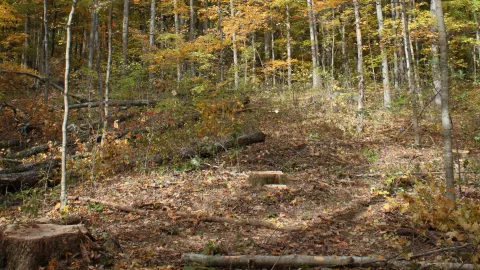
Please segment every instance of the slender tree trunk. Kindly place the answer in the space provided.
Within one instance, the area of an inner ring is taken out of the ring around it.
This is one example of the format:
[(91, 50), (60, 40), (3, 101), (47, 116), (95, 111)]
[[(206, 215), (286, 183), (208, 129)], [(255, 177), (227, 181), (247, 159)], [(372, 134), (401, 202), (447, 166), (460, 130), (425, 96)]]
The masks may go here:
[(45, 72), (44, 70), (45, 77), (45, 81), (44, 100), (44, 104), (48, 104), (49, 92), (49, 68), (48, 47), (48, 29), (47, 4), (47, 0), (44, 0), (44, 12), (43, 16), (44, 30), (44, 64)]
[[(103, 82), (101, 70), (101, 49), (99, 31), (99, 20), (98, 11), (96, 14), (96, 25), (97, 25), (95, 33), (95, 39), (97, 55), (96, 62), (96, 69), (98, 80), (98, 95), (100, 99), (101, 104), (103, 104), (99, 107), (103, 110), (105, 105), (104, 102)], [(101, 111), (100, 116), (100, 124), (104, 119), (105, 115)], [(98, 3), (99, 0), (96, 0), (96, 5), (99, 6)]]
[[(222, 15), (221, 4), (220, 0), (217, 0), (217, 4), (218, 20), (218, 30), (221, 44), (223, 44), (223, 40), (222, 21)], [(220, 50), (219, 63), (220, 81), (223, 82), (224, 78), (223, 59), (223, 45), (222, 48)]]
[(360, 28), (361, 21), (359, 7), (359, 0), (353, 0), (355, 17), (356, 32), (357, 46), (357, 66), (358, 88), (358, 92), (357, 115), (357, 133), (361, 135), (363, 128), (363, 117), (364, 85), (363, 62), (363, 47), (362, 43), (361, 26)]
[(442, 0), (434, 0), (436, 4), (436, 15), (438, 27), (440, 51), (440, 64), (439, 62), (441, 73), (441, 98), (442, 96), (441, 114), (444, 139), (444, 163), (446, 175), (446, 184), (447, 188), (446, 195), (452, 202), (452, 207), (455, 202), (455, 187), (453, 166), (452, 143), (452, 125), (449, 110), (449, 83), (448, 60), (448, 47), (442, 4)]
[[(270, 33), (271, 35), (270, 42), (271, 40), (271, 57), (273, 64), (275, 60), (275, 41), (274, 32), (276, 32), (272, 30)], [(276, 70), (277, 69), (273, 68), (272, 75), (272, 86), (275, 87), (276, 85)]]
[(30, 54), (30, 17), (29, 13), (26, 13), (25, 24), (24, 30), (25, 36), (25, 41), (23, 53), (22, 58), (22, 65), (25, 67), (31, 67), (29, 62)]
[[(155, 43), (154, 42), (155, 27), (156, 7), (156, 0), (151, 0), (150, 17), (150, 23), (149, 38), (150, 54), (151, 52), (152, 54)], [(149, 70), (149, 91), (152, 92), (154, 88), (153, 80), (154, 80), (153, 72)], [(150, 66), (152, 64), (151, 60), (150, 62)], [(108, 86), (106, 83), (106, 90)], [(109, 35), (109, 39), (112, 39), (111, 38)], [(109, 60), (106, 61), (110, 61), (110, 58)], [(110, 35), (110, 31), (109, 34)]]
[(291, 80), (292, 74), (291, 55), (291, 33), (290, 18), (289, 5), (290, 4), (286, 3), (286, 29), (287, 41), (286, 39), (287, 45), (287, 65), (288, 69), (287, 74), (287, 80), (288, 90), (291, 90), (292, 83)]
[[(332, 38), (331, 51), (330, 76), (331, 81), (330, 86), (331, 91), (333, 91), (335, 86), (334, 68), (335, 64), (335, 29), (333, 24), (332, 23), (331, 30)], [(334, 22), (335, 18), (335, 10), (333, 7), (332, 12), (332, 22)]]
[(319, 88), (320, 86), (320, 76), (318, 66), (318, 52), (316, 47), (315, 38), (316, 33), (315, 28), (316, 30), (315, 23), (315, 19), (312, 7), (312, 4), (311, 0), (307, 0), (307, 10), (309, 23), (310, 35), (311, 48), (312, 60), (312, 88)]
[[(237, 45), (236, 36), (236, 32), (234, 28), (232, 35), (232, 48), (233, 52), (234, 70), (234, 89), (237, 90), (239, 85), (239, 79), (238, 64)], [(230, 0), (230, 5), (231, 17), (233, 18), (235, 17), (234, 4), (234, 0)]]
[(53, 24), (51, 30), (52, 34), (51, 35), (51, 55), (52, 59), (54, 57), (55, 49), (56, 31), (56, 25), (58, 13), (58, 10), (56, 5), (54, 5), (54, 13)]
[(256, 49), (255, 32), (253, 32), (252, 35), (251, 41), (253, 50), (252, 61), (252, 77), (251, 81), (254, 85), (255, 87), (256, 79), (256, 55), (255, 53)]
[[(189, 9), (190, 15), (189, 24), (189, 41), (192, 43), (195, 37), (195, 17), (194, 6), (194, 2), (193, 0), (189, 0)], [(196, 74), (194, 62), (193, 61), (190, 63), (191, 67), (191, 75), (194, 76)]]
[[(270, 51), (269, 47), (270, 41), (270, 34), (268, 30), (266, 29), (264, 33), (264, 63), (267, 64), (270, 58)], [(268, 86), (269, 84), (268, 73), (266, 68), (264, 67), (265, 85)]]
[[(174, 10), (174, 25), (176, 37), (176, 47), (177, 51), (179, 48), (180, 30), (180, 26), (179, 15), (177, 10), (178, 6), (177, 4), (177, 0), (173, 0)], [(181, 79), (182, 76), (181, 65), (179, 61), (177, 64), (177, 82), (179, 83)]]
[[(399, 75), (398, 58), (397, 49), (393, 49), (393, 58), (394, 56), (393, 63), (393, 70), (394, 88), (395, 94), (398, 94), (399, 90)], [(391, 17), (394, 22), (396, 19), (396, 0), (391, 0)], [(398, 43), (397, 39), (395, 37), (395, 47), (398, 47), (397, 43)]]
[(92, 0), (91, 24), (90, 33), (89, 44), (88, 65), (89, 74), (88, 77), (88, 99), (91, 100), (91, 94), (93, 91), (93, 79), (92, 74), (93, 70), (94, 48), (95, 41), (96, 21), (97, 7), (95, 3), (95, 0)]
[(404, 26), (403, 30), (404, 42), (404, 48), (406, 64), (406, 69), (408, 84), (411, 95), (412, 103), (412, 114), (413, 119), (412, 119), (414, 131), (414, 141), (417, 146), (420, 144), (420, 134), (418, 125), (417, 98), (415, 79), (412, 73), (412, 62), (411, 64), (412, 57), (410, 47), (410, 38), (408, 33), (409, 31), (407, 15), (406, 13), (405, 0), (401, 0), (402, 10), (402, 19)]
[(376, 6), (377, 18), (379, 30), (379, 38), (380, 46), (382, 61), (382, 76), (383, 80), (384, 100), (384, 107), (386, 108), (390, 107), (391, 102), (390, 91), (389, 73), (388, 66), (388, 60), (385, 48), (383, 32), (383, 16), (382, 11), (381, 0), (376, 0)]
[[(108, 105), (109, 97), (110, 75), (111, 71), (112, 49), (112, 26), (113, 28), (112, 22), (113, 4), (113, 0), (110, 0), (109, 16), (108, 29), (108, 50), (107, 67), (105, 83), (105, 98), (104, 113), (105, 115), (103, 123), (103, 129), (101, 145), (103, 146), (106, 138), (106, 135), (108, 127), (109, 106)], [(152, 0), (153, 3), (156, 0)]]
[(66, 27), (67, 33), (66, 47), (65, 62), (64, 90), (64, 117), (62, 125), (62, 161), (61, 170), (62, 174), (61, 179), (61, 194), (60, 198), (62, 207), (65, 207), (67, 204), (66, 176), (66, 163), (67, 141), (67, 128), (69, 108), (68, 95), (69, 87), (70, 57), (71, 35), (71, 27), (73, 16), (77, 2), (77, 0), (73, 0), (72, 7), (68, 19)]
[(122, 75), (126, 74), (127, 61), (128, 55), (128, 40), (129, 28), (128, 30), (129, 24), (129, 0), (124, 0), (123, 20), (122, 41)]
[(350, 74), (348, 62), (348, 58), (346, 53), (346, 49), (345, 30), (345, 23), (342, 19), (341, 26), (341, 40), (342, 54), (343, 62), (344, 74), (344, 79), (345, 83), (344, 86), (348, 89), (350, 89)]
[[(441, 104), (441, 74), (439, 65), (438, 48), (438, 42), (439, 41), (435, 40), (432, 42), (431, 49), (432, 58), (431, 63), (433, 82), (434, 87), (433, 89), (433, 93), (435, 96), (434, 101), (435, 105), (440, 106)], [(436, 7), (435, 2), (437, 1), (432, 0), (431, 3), (430, 8), (430, 12), (431, 14), (435, 19), (436, 15)], [(436, 25), (432, 25), (431, 30), (434, 33), (438, 33)]]

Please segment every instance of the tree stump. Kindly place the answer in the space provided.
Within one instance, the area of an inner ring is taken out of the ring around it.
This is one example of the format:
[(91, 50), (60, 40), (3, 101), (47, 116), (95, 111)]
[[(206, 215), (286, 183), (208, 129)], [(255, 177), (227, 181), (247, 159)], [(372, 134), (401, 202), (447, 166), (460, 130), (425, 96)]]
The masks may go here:
[(67, 267), (67, 265), (72, 258), (83, 263), (88, 262), (88, 255), (85, 259), (85, 247), (90, 245), (89, 231), (82, 225), (70, 225), (66, 226), (51, 224), (36, 224), (34, 225), (9, 225), (4, 232), (0, 232), (0, 269), (5, 268), (6, 270), (13, 269), (36, 269), (47, 266), (50, 264), (55, 264), (57, 269), (62, 269)]
[(251, 172), (249, 175), (249, 181), (252, 186), (260, 186), (276, 184), (289, 184), (289, 180), (287, 176), (280, 171), (259, 171), (257, 172)]

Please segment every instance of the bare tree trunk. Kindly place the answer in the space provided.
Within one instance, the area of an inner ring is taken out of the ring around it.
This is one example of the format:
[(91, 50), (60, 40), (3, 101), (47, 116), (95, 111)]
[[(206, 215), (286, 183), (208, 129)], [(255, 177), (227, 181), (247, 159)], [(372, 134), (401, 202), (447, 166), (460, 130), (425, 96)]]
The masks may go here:
[[(275, 39), (274, 35), (275, 31), (272, 30), (270, 33), (271, 35), (270, 39), (271, 43), (271, 58), (274, 63), (275, 59)], [(276, 70), (277, 69), (273, 68), (272, 75), (272, 86), (275, 87), (276, 85)], [(271, 21), (272, 21), (272, 17), (270, 12)], [(272, 27), (273, 29), (273, 26)]]
[(345, 82), (344, 86), (348, 89), (350, 89), (350, 73), (348, 64), (348, 60), (346, 52), (346, 48), (345, 31), (345, 23), (342, 19), (341, 26), (341, 39), (342, 55), (343, 59), (344, 77)]
[(412, 119), (414, 131), (414, 142), (417, 147), (420, 143), (420, 134), (418, 124), (417, 99), (415, 79), (412, 73), (412, 62), (411, 64), (412, 57), (410, 47), (410, 37), (408, 33), (409, 31), (407, 15), (406, 13), (405, 0), (401, 0), (402, 10), (402, 19), (404, 27), (403, 29), (404, 43), (405, 58), (406, 60), (407, 78), (412, 101)]
[(455, 202), (455, 186), (453, 166), (452, 143), (452, 125), (449, 110), (449, 83), (448, 60), (448, 47), (442, 4), (442, 0), (434, 0), (436, 4), (436, 15), (438, 27), (440, 50), (440, 58), (441, 82), (441, 95), (442, 99), (441, 112), (444, 141), (444, 164), (446, 176), (446, 184), (447, 188), (446, 195), (451, 201), (453, 206)]
[(31, 67), (30, 62), (30, 42), (31, 44), (30, 35), (30, 17), (29, 13), (26, 13), (25, 24), (24, 30), (25, 34), (25, 41), (23, 53), (22, 58), (22, 65), (25, 67)]
[[(270, 41), (270, 34), (268, 30), (266, 29), (264, 33), (264, 62), (266, 63), (269, 61), (270, 57), (270, 51), (269, 47)], [(268, 73), (266, 68), (264, 68), (265, 84), (267, 87), (269, 84)]]
[[(179, 43), (178, 39), (180, 38), (180, 26), (179, 15), (177, 9), (178, 8), (177, 4), (177, 0), (173, 0), (174, 10), (174, 22), (175, 34), (177, 35), (176, 40), (176, 48), (178, 51), (179, 47)], [(181, 67), (180, 63), (178, 61), (177, 66), (177, 82), (179, 83), (181, 79), (182, 76)]]
[(320, 86), (320, 76), (318, 68), (318, 53), (315, 41), (315, 37), (316, 33), (315, 28), (315, 19), (311, 0), (307, 0), (307, 10), (309, 23), (310, 35), (311, 46), (312, 62), (312, 88), (319, 88)]
[(77, 0), (73, 0), (72, 7), (68, 19), (66, 27), (67, 33), (65, 63), (64, 91), (64, 117), (62, 125), (62, 148), (61, 183), (61, 194), (60, 198), (62, 207), (66, 207), (67, 203), (66, 178), (66, 163), (67, 141), (67, 128), (69, 108), (68, 98), (70, 65), (70, 57), (71, 35), (71, 27), (73, 16), (77, 2)]
[[(156, 11), (156, 0), (151, 0), (150, 19), (149, 43), (150, 49), (150, 53), (152, 53), (154, 46), (155, 23)], [(152, 71), (149, 71), (149, 91), (152, 92), (154, 88), (153, 81), (154, 77)], [(106, 88), (108, 88), (107, 84), (106, 83)], [(111, 59), (107, 60), (110, 61), (110, 60)]]
[[(99, 32), (99, 19), (98, 12), (97, 10), (96, 17), (96, 25), (97, 25), (95, 33), (95, 39), (97, 55), (96, 62), (96, 69), (98, 80), (98, 95), (100, 100), (101, 106), (104, 109), (105, 104), (104, 103), (103, 81), (102, 77), (101, 68), (101, 50)], [(104, 120), (104, 116), (102, 111), (100, 114), (100, 123)], [(98, 0), (96, 0), (96, 4), (98, 8), (99, 5)]]
[(128, 31), (129, 11), (129, 0), (124, 0), (123, 20), (122, 41), (122, 74), (125, 75), (126, 73), (127, 62), (128, 52), (128, 37), (129, 29)]
[[(88, 64), (88, 68), (90, 72), (93, 71), (94, 46), (95, 42), (96, 21), (97, 5), (96, 7), (95, 0), (92, 0), (91, 24), (90, 33), (89, 45)], [(88, 99), (90, 102), (91, 98), (91, 93), (93, 90), (93, 79), (91, 73), (88, 76)]]
[[(394, 59), (393, 60), (393, 72), (394, 86), (395, 94), (398, 94), (399, 90), (399, 75), (398, 58), (397, 49), (394, 49), (393, 52)], [(395, 0), (391, 0), (391, 18), (393, 21), (396, 20), (396, 2)], [(395, 47), (398, 47), (397, 42), (398, 44), (396, 37), (395, 39)]]
[(388, 60), (385, 48), (383, 30), (383, 16), (382, 11), (381, 0), (376, 0), (376, 6), (377, 18), (379, 30), (379, 37), (380, 47), (382, 59), (382, 76), (383, 80), (384, 98), (384, 107), (386, 108), (390, 107), (391, 102), (390, 89), (389, 75)]
[(289, 5), (290, 4), (286, 3), (286, 28), (287, 34), (286, 32), (287, 38), (287, 64), (288, 68), (287, 75), (287, 80), (288, 90), (291, 90), (292, 83), (291, 80), (292, 73), (291, 56), (291, 33), (290, 18)]
[[(104, 144), (107, 131), (108, 127), (109, 108), (108, 104), (109, 100), (109, 95), (110, 75), (111, 71), (112, 49), (112, 22), (113, 4), (113, 0), (110, 0), (109, 16), (108, 29), (108, 50), (107, 67), (105, 85), (105, 98), (104, 113), (105, 115), (103, 123), (103, 129), (101, 145), (103, 146)], [(152, 0), (153, 3), (156, 0)]]
[[(191, 42), (194, 40), (195, 36), (195, 17), (194, 6), (194, 2), (193, 0), (189, 0), (189, 8), (190, 16), (189, 29), (189, 41)], [(196, 74), (194, 62), (193, 61), (190, 63), (191, 67), (191, 75), (194, 76)]]
[[(217, 4), (218, 20), (218, 28), (220, 40), (221, 44), (223, 44), (223, 40), (222, 21), (222, 15), (221, 4), (220, 0), (217, 0)], [(223, 59), (223, 45), (220, 51), (219, 62), (220, 81), (223, 82), (224, 78)]]
[[(431, 63), (432, 73), (434, 89), (433, 94), (435, 95), (434, 100), (435, 105), (440, 106), (441, 104), (441, 77), (439, 64), (438, 49), (438, 45), (437, 40), (432, 41), (431, 50), (432, 58)], [(436, 8), (435, 1), (431, 1), (430, 10), (431, 15), (435, 18), (436, 14)], [(434, 33), (438, 33), (436, 25), (432, 25), (431, 30)]]
[(47, 0), (44, 0), (44, 12), (43, 16), (44, 30), (44, 64), (45, 72), (44, 70), (45, 77), (45, 81), (44, 100), (44, 104), (48, 104), (49, 90), (49, 68), (48, 47), (48, 28), (47, 7)]
[[(234, 28), (232, 35), (232, 48), (233, 52), (234, 70), (234, 89), (237, 90), (239, 85), (239, 81), (238, 62), (237, 48), (236, 39), (236, 32)], [(230, 5), (231, 17), (233, 18), (235, 17), (234, 6), (234, 0), (230, 0)]]
[[(334, 72), (335, 58), (335, 29), (333, 24), (332, 24), (331, 28), (332, 39), (331, 50), (331, 54), (330, 73), (330, 77), (331, 81), (329, 91), (333, 91), (334, 90), (335, 82)], [(336, 9), (332, 8), (332, 23), (335, 19), (335, 10)]]
[(357, 133), (361, 135), (363, 128), (363, 116), (364, 86), (363, 63), (363, 49), (360, 22), (361, 21), (359, 7), (359, 0), (353, 0), (354, 5), (355, 21), (356, 28), (357, 50), (357, 66), (358, 88), (358, 92), (357, 115)]

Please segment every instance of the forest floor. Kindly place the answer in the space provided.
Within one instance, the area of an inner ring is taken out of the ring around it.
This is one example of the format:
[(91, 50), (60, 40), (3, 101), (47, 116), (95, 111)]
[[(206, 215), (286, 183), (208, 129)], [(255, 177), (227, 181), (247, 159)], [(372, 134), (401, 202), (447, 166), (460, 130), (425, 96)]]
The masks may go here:
[[(412, 148), (412, 135), (405, 117), (386, 113), (375, 117), (389, 121), (368, 122), (364, 137), (349, 136), (341, 120), (322, 112), (310, 98), (308, 102), (258, 110), (259, 119), (258, 128), (268, 135), (265, 142), (221, 154), (214, 158), (201, 161), (201, 168), (190, 171), (179, 171), (168, 169), (119, 175), (97, 182), (83, 182), (69, 189), (69, 195), (85, 197), (134, 206), (145, 210), (168, 209), (172, 215), (140, 215), (122, 212), (108, 207), (73, 205), (70, 211), (82, 216), (97, 239), (114, 239), (122, 248), (110, 261), (116, 269), (177, 269), (181, 267), (180, 256), (184, 253), (197, 253), (231, 255), (251, 254), (266, 255), (300, 254), (317, 255), (382, 256), (386, 258), (421, 253), (435, 248), (437, 244), (422, 237), (398, 236), (396, 230), (409, 225), (409, 219), (398, 210), (391, 209), (386, 189), (388, 177), (397, 172), (429, 172), (436, 177), (441, 177), (442, 153), (442, 138), (439, 130), (423, 130), (422, 148)], [(194, 218), (180, 218), (173, 214), (177, 212), (198, 212), (236, 219), (258, 219), (285, 226), (305, 226), (305, 230), (292, 232), (253, 226), (200, 221)], [(247, 180), (249, 171), (284, 171), (292, 181), (286, 188), (252, 187)], [(1, 210), (0, 222), (6, 224), (18, 217), (17, 206)], [(406, 184), (416, 176), (398, 176)], [(439, 259), (435, 253), (430, 258)], [(44, 214), (52, 215), (53, 210)], [(433, 127), (422, 125), (426, 129)]]

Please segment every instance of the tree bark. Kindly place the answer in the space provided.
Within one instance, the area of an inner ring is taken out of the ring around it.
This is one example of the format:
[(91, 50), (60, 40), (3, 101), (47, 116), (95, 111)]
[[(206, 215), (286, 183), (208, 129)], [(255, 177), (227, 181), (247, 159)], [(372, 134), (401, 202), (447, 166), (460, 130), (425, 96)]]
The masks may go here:
[[(112, 17), (113, 9), (113, 0), (110, 0), (109, 14), (108, 31), (108, 52), (107, 67), (105, 85), (105, 100), (104, 111), (105, 115), (103, 124), (103, 128), (101, 145), (103, 146), (105, 141), (106, 134), (108, 130), (108, 124), (109, 110), (108, 112), (109, 106), (109, 97), (110, 75), (111, 71), (112, 53), (112, 31), (113, 25), (112, 21), (113, 21)], [(156, 0), (152, 0), (153, 3)]]
[(363, 127), (363, 112), (364, 90), (364, 86), (363, 63), (363, 49), (360, 22), (361, 21), (359, 7), (359, 0), (353, 0), (354, 5), (355, 21), (356, 28), (357, 50), (357, 68), (358, 86), (357, 121), (357, 134), (361, 134)]
[[(155, 33), (155, 27), (156, 7), (156, 0), (151, 0), (150, 17), (150, 22), (149, 39), (150, 53), (153, 53), (153, 51), (155, 43), (154, 37)], [(154, 81), (154, 76), (153, 72), (149, 69), (149, 92), (153, 92), (154, 88), (153, 79)], [(151, 66), (152, 62), (150, 62)]]
[(74, 13), (77, 2), (77, 0), (73, 0), (72, 7), (68, 19), (66, 27), (67, 31), (66, 49), (65, 60), (65, 73), (64, 80), (65, 78), (64, 89), (64, 116), (62, 126), (62, 154), (61, 177), (61, 194), (60, 199), (62, 207), (65, 207), (67, 203), (66, 178), (66, 165), (67, 143), (67, 128), (69, 112), (68, 92), (69, 88), (70, 66), (70, 57), (71, 35), (71, 26)]
[(123, 24), (122, 29), (123, 27), (122, 34), (122, 74), (125, 75), (126, 73), (127, 64), (128, 52), (128, 39), (129, 29), (128, 31), (129, 23), (129, 0), (124, 0), (123, 19)]
[[(95, 3), (95, 0), (92, 0), (91, 24), (89, 42), (88, 66), (88, 70), (93, 73), (94, 46), (95, 42), (96, 23), (98, 21), (96, 20), (97, 6)], [(93, 90), (93, 80), (91, 72), (88, 76), (88, 101), (92, 100), (91, 99), (91, 94)]]
[[(236, 33), (235, 29), (233, 29), (232, 38), (233, 62), (234, 66), (233, 65), (234, 71), (234, 89), (237, 90), (239, 86), (239, 80), (238, 61), (237, 48)], [(235, 16), (234, 4), (234, 0), (230, 0), (230, 7), (231, 17), (234, 18)]]
[(390, 85), (389, 76), (388, 59), (387, 54), (385, 48), (383, 30), (384, 26), (383, 23), (383, 16), (382, 11), (381, 0), (376, 0), (376, 6), (377, 18), (379, 30), (378, 29), (379, 36), (380, 48), (382, 60), (382, 76), (383, 80), (384, 100), (384, 107), (389, 109), (391, 102)]
[(47, 4), (47, 0), (44, 0), (44, 12), (43, 16), (44, 30), (44, 65), (45, 71), (44, 69), (45, 79), (44, 102), (44, 104), (48, 104), (49, 90), (49, 68), (48, 47), (48, 31)]
[[(180, 24), (178, 11), (177, 0), (173, 0), (174, 12), (174, 25), (176, 37), (176, 48), (178, 51), (179, 47), (179, 39), (181, 38), (180, 33)], [(178, 61), (177, 66), (177, 82), (179, 83), (181, 79), (182, 76), (181, 67), (180, 63)]]
[[(434, 104), (440, 107), (441, 103), (441, 73), (439, 65), (438, 48), (438, 43), (436, 39), (432, 41), (431, 50), (431, 67), (432, 71), (433, 83)], [(434, 0), (430, 3), (430, 13), (435, 19), (436, 15), (436, 5)], [(431, 29), (432, 33), (438, 34), (437, 26), (432, 25)]]
[(407, 76), (408, 84), (411, 95), (412, 103), (412, 120), (414, 131), (414, 142), (416, 146), (420, 145), (420, 135), (418, 123), (417, 101), (417, 97), (415, 79), (412, 73), (412, 62), (411, 64), (412, 57), (410, 47), (410, 39), (408, 22), (407, 17), (405, 4), (405, 0), (401, 0), (402, 12), (402, 19), (404, 27), (403, 26), (404, 47)]
[(441, 0), (434, 0), (436, 5), (436, 15), (439, 35), (440, 55), (441, 85), (441, 113), (444, 142), (444, 163), (446, 182), (447, 189), (446, 191), (446, 195), (451, 201), (453, 206), (455, 202), (455, 186), (453, 165), (452, 142), (452, 125), (449, 110), (449, 83), (448, 60), (448, 49), (447, 34), (445, 25), (443, 9)]
[(258, 267), (267, 268), (302, 267), (306, 266), (315, 267), (382, 267), (386, 266), (403, 269), (413, 267), (419, 264), (421, 268), (431, 268), (463, 270), (472, 270), (476, 267), (471, 264), (449, 263), (414, 262), (395, 260), (390, 260), (373, 257), (339, 256), (324, 256), (290, 255), (276, 256), (254, 255), (232, 256), (206, 255), (202, 254), (186, 253), (182, 255), (182, 264), (188, 265), (197, 263), (205, 267), (214, 267), (229, 268), (233, 267), (248, 268), (254, 268)]
[(291, 31), (290, 33), (291, 28), (290, 23), (290, 19), (289, 4), (287, 3), (285, 4), (286, 10), (286, 19), (287, 43), (287, 65), (288, 69), (287, 74), (287, 80), (288, 90), (291, 90), (292, 83), (291, 80), (292, 74), (291, 55)]
[(312, 88), (316, 88), (315, 89), (320, 87), (320, 77), (318, 65), (318, 53), (316, 45), (316, 41), (315, 34), (316, 36), (315, 28), (316, 30), (315, 23), (315, 18), (314, 14), (311, 0), (307, 0), (307, 10), (309, 23), (310, 37), (311, 46), (312, 62)]

